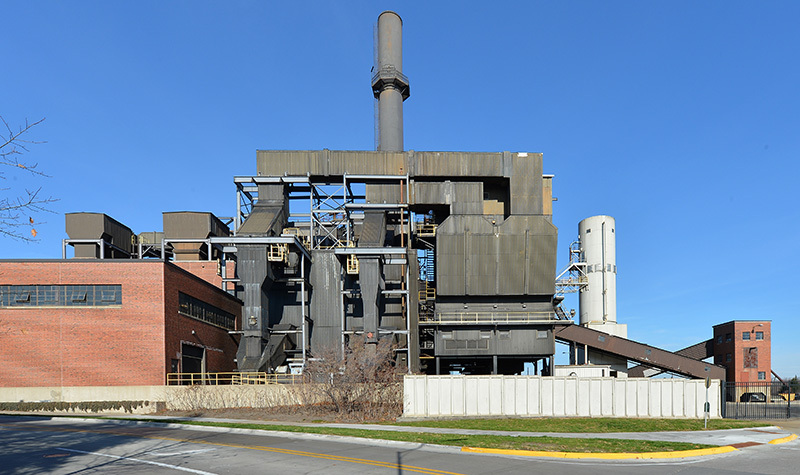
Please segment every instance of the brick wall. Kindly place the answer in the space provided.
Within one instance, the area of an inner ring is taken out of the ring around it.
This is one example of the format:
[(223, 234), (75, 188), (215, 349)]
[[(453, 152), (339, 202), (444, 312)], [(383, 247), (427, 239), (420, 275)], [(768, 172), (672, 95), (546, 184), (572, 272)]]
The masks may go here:
[(180, 360), (182, 343), (205, 348), (207, 372), (225, 372), (234, 371), (236, 367), (234, 360), (236, 354), (238, 337), (230, 336), (227, 330), (178, 313), (179, 292), (182, 292), (234, 315), (237, 329), (241, 327), (241, 301), (233, 297), (207, 282), (200, 280), (177, 264), (167, 264), (165, 271), (165, 301), (166, 331), (165, 349), (166, 359), (164, 363), (167, 372), (171, 372), (171, 359)]
[(0, 309), (0, 329), (3, 343), (0, 347), (0, 385), (5, 387), (60, 386), (147, 385), (163, 384), (163, 344), (164, 338), (163, 263), (155, 261), (8, 261), (0, 262), (0, 285), (119, 284), (122, 290), (122, 305), (118, 307), (41, 307)]
[[(193, 274), (210, 283), (217, 288), (222, 288), (222, 277), (218, 273), (219, 265), (217, 260), (207, 261), (209, 260), (196, 260), (194, 261), (173, 261), (173, 264)], [(233, 278), (235, 275), (235, 267), (236, 261), (228, 260), (226, 263), (226, 273), (228, 278)], [(234, 290), (234, 284), (229, 281), (228, 286), (230, 290)]]
[[(714, 363), (727, 367), (726, 376), (728, 382), (769, 382), (771, 378), (771, 325), (769, 321), (761, 320), (757, 321), (733, 321), (714, 326)], [(748, 348), (756, 348), (757, 358), (757, 367), (745, 367)], [(763, 340), (756, 340), (756, 332), (763, 332)], [(750, 340), (744, 340), (743, 336), (744, 332), (750, 332)], [(758, 372), (763, 372), (766, 379), (758, 380)], [(727, 360), (730, 354), (730, 361)]]
[(183, 292), (240, 317), (241, 302), (201, 279), (168, 263), (144, 260), (54, 260), (50, 261), (0, 261), (0, 285), (78, 285), (120, 284), (122, 291), (122, 305), (114, 307), (52, 307), (0, 308), (0, 387), (66, 386), (108, 386), (161, 385), (165, 383), (165, 373), (171, 371), (171, 359), (180, 359), (181, 340), (206, 347), (207, 371), (232, 371), (235, 367), (236, 343), (225, 329), (178, 314), (178, 291)]

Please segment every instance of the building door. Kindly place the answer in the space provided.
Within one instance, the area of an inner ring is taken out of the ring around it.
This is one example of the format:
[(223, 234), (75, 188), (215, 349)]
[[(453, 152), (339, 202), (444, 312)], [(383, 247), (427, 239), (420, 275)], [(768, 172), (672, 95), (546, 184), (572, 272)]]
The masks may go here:
[(181, 366), (183, 373), (203, 373), (205, 369), (205, 348), (192, 345), (182, 344), (181, 355), (182, 355)]

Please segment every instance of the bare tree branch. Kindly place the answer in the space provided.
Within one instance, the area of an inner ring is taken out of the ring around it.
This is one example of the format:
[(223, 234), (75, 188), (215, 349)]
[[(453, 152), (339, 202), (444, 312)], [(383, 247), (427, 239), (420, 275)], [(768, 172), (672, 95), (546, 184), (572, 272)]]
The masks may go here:
[[(35, 226), (44, 222), (34, 220), (33, 214), (44, 212), (52, 212), (48, 206), (58, 200), (51, 197), (40, 197), (41, 186), (33, 190), (25, 189), (24, 193), (16, 192), (10, 187), (0, 188), (0, 235), (23, 241), (36, 241), (37, 231)], [(28, 139), (26, 135), (36, 126), (44, 122), (44, 118), (31, 123), (27, 121), (15, 131), (1, 115), (0, 120), (7, 132), (0, 132), (0, 165), (4, 165), (14, 172), (23, 173), (30, 176), (49, 177), (44, 173), (38, 170), (38, 164), (25, 161), (21, 157), (26, 153), (30, 152), (30, 145), (42, 144), (46, 142)], [(0, 179), (7, 179), (6, 172), (0, 171)], [(23, 232), (22, 228), (29, 228), (30, 237)]]
[(402, 386), (400, 376), (405, 370), (394, 365), (394, 346), (389, 338), (384, 338), (376, 345), (367, 343), (362, 335), (352, 335), (342, 355), (342, 348), (324, 348), (316, 352), (306, 371), (310, 386), (317, 394), (317, 398), (327, 403), (319, 408), (328, 407), (339, 419), (362, 421), (395, 419), (402, 411)]

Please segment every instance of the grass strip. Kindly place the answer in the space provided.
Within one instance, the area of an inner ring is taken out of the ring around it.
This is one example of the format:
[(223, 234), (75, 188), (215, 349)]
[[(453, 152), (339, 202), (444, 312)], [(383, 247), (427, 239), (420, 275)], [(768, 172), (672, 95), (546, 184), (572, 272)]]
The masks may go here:
[[(672, 431), (704, 431), (703, 419), (643, 419), (621, 418), (523, 418), (521, 419), (472, 419), (394, 422), (386, 424), (416, 427), (423, 427), (526, 432), (581, 433), (649, 432)], [(722, 419), (708, 420), (708, 430), (715, 430), (757, 427), (764, 427), (764, 422)]]
[(364, 429), (354, 429), (264, 424), (171, 420), (152, 420), (152, 422), (173, 423), (197, 426), (208, 426), (301, 433), (309, 433), (375, 439), (453, 446), (465, 446), (498, 449), (599, 453), (621, 453), (669, 452), (717, 447), (712, 445), (672, 442), (616, 439), (591, 439), (548, 437), (525, 437), (401, 432)]

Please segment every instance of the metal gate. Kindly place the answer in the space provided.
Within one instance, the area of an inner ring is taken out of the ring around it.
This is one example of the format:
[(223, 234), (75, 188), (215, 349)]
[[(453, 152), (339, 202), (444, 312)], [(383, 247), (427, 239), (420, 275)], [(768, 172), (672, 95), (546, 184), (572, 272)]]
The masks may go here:
[(800, 417), (800, 395), (792, 391), (790, 387), (779, 381), (756, 383), (752, 382), (744, 383), (727, 383), (723, 391), (723, 417), (734, 419), (785, 419), (795, 417)]

